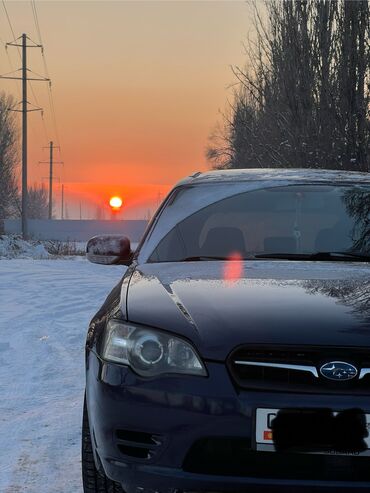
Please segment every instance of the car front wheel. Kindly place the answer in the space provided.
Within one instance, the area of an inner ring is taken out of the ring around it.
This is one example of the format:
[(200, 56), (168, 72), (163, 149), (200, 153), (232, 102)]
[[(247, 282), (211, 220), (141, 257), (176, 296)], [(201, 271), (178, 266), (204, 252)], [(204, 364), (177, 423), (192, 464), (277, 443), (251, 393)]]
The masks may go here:
[(124, 493), (124, 491), (118, 483), (111, 480), (102, 472), (98, 471), (96, 467), (93, 454), (91, 438), (89, 426), (87, 408), (85, 398), (83, 412), (82, 435), (82, 452), (81, 456), (82, 460), (82, 471), (83, 489), (84, 493)]

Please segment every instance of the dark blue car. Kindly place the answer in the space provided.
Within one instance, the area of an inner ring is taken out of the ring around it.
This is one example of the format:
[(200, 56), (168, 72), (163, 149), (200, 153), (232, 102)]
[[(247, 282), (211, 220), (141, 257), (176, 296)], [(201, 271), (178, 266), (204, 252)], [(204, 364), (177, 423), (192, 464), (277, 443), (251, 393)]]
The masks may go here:
[(133, 252), (126, 237), (95, 237), (88, 242), (87, 255), (92, 262), (127, 265), (126, 272), (89, 325), (86, 347), (86, 391), (83, 426), (82, 464), (84, 493), (206, 491), (275, 492), (370, 491), (370, 210), (370, 178), (368, 174), (319, 170), (237, 170), (194, 174), (174, 187), (150, 223), (138, 248)]

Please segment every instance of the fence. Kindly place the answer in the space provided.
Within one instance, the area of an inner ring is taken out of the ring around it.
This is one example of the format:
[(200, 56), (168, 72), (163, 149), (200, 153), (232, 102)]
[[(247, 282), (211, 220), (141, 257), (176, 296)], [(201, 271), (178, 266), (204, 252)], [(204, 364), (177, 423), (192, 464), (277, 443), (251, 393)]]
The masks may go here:
[[(93, 236), (103, 234), (121, 234), (128, 237), (133, 242), (138, 242), (143, 234), (147, 225), (147, 220), (38, 220), (34, 219), (28, 221), (29, 236), (34, 239), (46, 240), (77, 241), (85, 241)], [(4, 220), (4, 230), (5, 234), (21, 234), (21, 220)]]

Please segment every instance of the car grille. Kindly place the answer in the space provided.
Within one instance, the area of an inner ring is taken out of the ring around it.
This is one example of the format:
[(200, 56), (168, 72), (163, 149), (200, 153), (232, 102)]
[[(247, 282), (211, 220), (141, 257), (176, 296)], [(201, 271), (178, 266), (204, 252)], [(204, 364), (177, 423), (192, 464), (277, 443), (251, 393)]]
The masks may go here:
[(336, 456), (313, 454), (301, 454), (270, 452), (263, 452), (251, 450), (249, 440), (237, 437), (231, 438), (212, 437), (199, 440), (190, 448), (183, 464), (183, 469), (187, 472), (200, 474), (248, 477), (248, 476), (278, 479), (322, 480), (327, 481), (339, 480), (346, 481), (370, 481), (370, 456)]
[(118, 448), (123, 455), (133, 458), (140, 459), (151, 459), (159, 450), (163, 444), (163, 436), (140, 431), (122, 430), (116, 430), (115, 436)]
[(249, 389), (271, 391), (346, 394), (370, 394), (370, 373), (365, 375), (361, 378), (357, 375), (353, 380), (342, 381), (332, 381), (322, 376), (319, 371), (323, 364), (333, 361), (343, 361), (354, 365), (358, 370), (370, 368), (370, 348), (330, 347), (306, 346), (275, 346), (244, 346), (236, 348), (230, 355), (227, 362), (228, 369), (236, 386), (242, 389)]

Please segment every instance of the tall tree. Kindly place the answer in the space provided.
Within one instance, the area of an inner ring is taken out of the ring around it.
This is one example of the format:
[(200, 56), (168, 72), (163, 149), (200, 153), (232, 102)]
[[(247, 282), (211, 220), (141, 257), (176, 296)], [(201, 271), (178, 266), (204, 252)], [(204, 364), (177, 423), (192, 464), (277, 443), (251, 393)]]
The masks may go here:
[(31, 219), (48, 219), (48, 193), (44, 185), (40, 186), (35, 185), (28, 188), (28, 217)]
[(18, 162), (18, 155), (17, 151), (18, 143), (18, 134), (15, 121), (15, 113), (9, 111), (14, 104), (13, 98), (4, 93), (0, 93), (0, 220), (9, 217), (19, 214), (19, 210), (17, 210), (18, 196), (18, 189), (16, 177)]
[(266, 2), (267, 16), (261, 16), (260, 3), (254, 3), (256, 41), (246, 48), (247, 61), (245, 70), (236, 66), (234, 73), (238, 80), (239, 85), (234, 94), (234, 100), (225, 120), (222, 134), (212, 138), (207, 154), (214, 167), (248, 168), (253, 167), (303, 167), (345, 169), (370, 171), (369, 147), (370, 143), (370, 59), (369, 4), (368, 0), (351, 1), (347, 0), (273, 0)]

